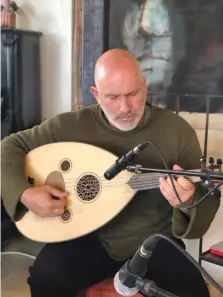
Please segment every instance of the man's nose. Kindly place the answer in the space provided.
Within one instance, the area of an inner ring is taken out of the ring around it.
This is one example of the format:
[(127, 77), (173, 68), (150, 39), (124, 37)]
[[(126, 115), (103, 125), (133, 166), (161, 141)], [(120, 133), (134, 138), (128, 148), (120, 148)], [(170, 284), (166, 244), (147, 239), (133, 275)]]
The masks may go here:
[(128, 113), (130, 110), (131, 109), (128, 98), (124, 97), (122, 99), (121, 97), (120, 104), (120, 111), (123, 113)]

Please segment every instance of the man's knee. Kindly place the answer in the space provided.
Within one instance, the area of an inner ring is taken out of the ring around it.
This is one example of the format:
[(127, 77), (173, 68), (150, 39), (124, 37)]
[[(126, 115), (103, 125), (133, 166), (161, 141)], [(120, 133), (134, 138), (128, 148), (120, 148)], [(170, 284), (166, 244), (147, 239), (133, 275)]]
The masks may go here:
[(32, 267), (29, 268), (29, 275), (28, 282), (30, 286), (39, 286), (39, 287), (47, 285), (55, 284), (59, 284), (61, 280), (59, 271), (56, 269), (54, 269), (53, 265), (52, 265), (48, 263), (43, 263), (40, 265), (37, 260)]
[(62, 259), (52, 262), (48, 261), (41, 261), (42, 259), (37, 258), (33, 266), (29, 270), (30, 274), (27, 281), (30, 287), (32, 297), (41, 296), (41, 297), (50, 296), (75, 296), (80, 290), (80, 284), (77, 278), (75, 283), (69, 281), (70, 277), (67, 273)]

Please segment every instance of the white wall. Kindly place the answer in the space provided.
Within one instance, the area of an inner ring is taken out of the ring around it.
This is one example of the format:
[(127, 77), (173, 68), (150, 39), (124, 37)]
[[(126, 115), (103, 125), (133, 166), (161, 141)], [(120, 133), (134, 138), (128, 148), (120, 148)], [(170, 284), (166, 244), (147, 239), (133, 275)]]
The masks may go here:
[(41, 31), (43, 35), (41, 38), (41, 76), (42, 112), (42, 119), (52, 116), (58, 113), (71, 110), (72, 87), (71, 82), (72, 68), (72, 0), (16, 0), (16, 3), (21, 7), (21, 11), (17, 15), (16, 27), (19, 28), (29, 30)]

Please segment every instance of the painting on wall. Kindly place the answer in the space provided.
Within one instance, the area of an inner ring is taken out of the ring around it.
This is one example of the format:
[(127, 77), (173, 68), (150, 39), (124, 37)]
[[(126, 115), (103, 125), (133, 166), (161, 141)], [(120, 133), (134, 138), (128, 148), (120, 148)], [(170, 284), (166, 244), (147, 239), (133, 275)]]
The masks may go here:
[(223, 1), (219, 0), (120, 0), (111, 0), (109, 6), (109, 20), (107, 26), (108, 33), (107, 38), (108, 48), (123, 48), (128, 50), (134, 54), (137, 58), (144, 74), (147, 78), (148, 92), (148, 99), (151, 95), (155, 104), (171, 110), (175, 109), (177, 95), (179, 102), (181, 111), (205, 113), (207, 98), (210, 98), (210, 113), (223, 113), (223, 107)]

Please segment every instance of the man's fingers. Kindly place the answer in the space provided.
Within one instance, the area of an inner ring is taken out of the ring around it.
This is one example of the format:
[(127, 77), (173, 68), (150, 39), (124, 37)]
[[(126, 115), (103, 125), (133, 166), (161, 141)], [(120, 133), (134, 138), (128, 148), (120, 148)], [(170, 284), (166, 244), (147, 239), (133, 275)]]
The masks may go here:
[(160, 179), (160, 189), (162, 189), (164, 193), (165, 190), (166, 195), (171, 196), (173, 195), (173, 191), (170, 187), (166, 179), (162, 177)]
[(52, 217), (55, 217), (63, 214), (64, 213), (64, 209), (54, 209), (53, 212), (52, 212), (46, 216)]
[[(173, 187), (173, 186), (169, 177), (166, 179), (162, 177), (161, 179), (160, 177), (160, 186), (166, 189), (164, 190), (170, 195), (175, 195), (175, 193)], [(181, 187), (176, 180), (172, 177), (173, 181), (174, 184), (177, 191), (177, 192), (183, 189)]]
[(62, 209), (54, 209), (55, 216), (56, 215), (62, 215), (64, 213), (65, 209), (64, 208)]
[(194, 186), (190, 181), (183, 177), (179, 177), (181, 178), (178, 178), (178, 183), (185, 191), (190, 190), (194, 187)]
[[(190, 202), (193, 197), (195, 188), (193, 184), (189, 181), (183, 177), (178, 177), (177, 182), (173, 176), (172, 177), (172, 181), (170, 177), (166, 178), (168, 179), (163, 178), (163, 177), (159, 179), (160, 185), (160, 190), (163, 195), (169, 202), (173, 207), (178, 207), (180, 204), (177, 196), (181, 197), (181, 201), (188, 203)], [(176, 170), (182, 170), (182, 169), (179, 165), (174, 165), (173, 169)], [(174, 188), (175, 188), (176, 191), (178, 195), (175, 194)], [(174, 183), (174, 187), (173, 186)]]
[(67, 193), (59, 190), (60, 189), (57, 189), (51, 186), (47, 185), (47, 187), (48, 193), (52, 195), (53, 196), (58, 197), (56, 198), (61, 198), (61, 199), (66, 197), (67, 195)]
[[(178, 181), (175, 180), (173, 176), (172, 178), (173, 182), (175, 186), (177, 192), (182, 190), (181, 186), (179, 185)], [(170, 177), (167, 178), (167, 183), (175, 194), (175, 191), (174, 191), (172, 183)]]
[(56, 200), (52, 199), (51, 202), (52, 207), (55, 209), (64, 209), (66, 204), (66, 200), (62, 199), (63, 200)]
[(176, 164), (173, 166), (173, 170), (183, 170), (183, 168)]
[[(180, 177), (179, 177), (177, 181), (178, 183), (185, 191), (190, 190), (194, 187), (193, 186), (191, 182), (187, 179), (182, 176)], [(184, 170), (183, 168), (176, 164), (173, 166), (173, 170)], [(176, 183), (175, 184), (176, 186)]]
[[(170, 178), (168, 177), (166, 181), (164, 178), (160, 178), (160, 189), (162, 193), (166, 198), (168, 200), (177, 199), (177, 197), (173, 188)], [(182, 195), (182, 189), (180, 185), (173, 179), (173, 181), (177, 192), (179, 196)]]
[(164, 197), (168, 197), (166, 199), (169, 200), (168, 198), (170, 196), (168, 194), (163, 187), (160, 187), (160, 190)]
[(164, 177), (160, 177), (159, 179), (160, 185), (165, 186), (167, 183), (166, 179)]

